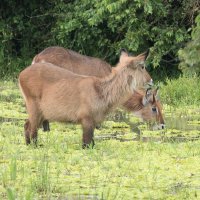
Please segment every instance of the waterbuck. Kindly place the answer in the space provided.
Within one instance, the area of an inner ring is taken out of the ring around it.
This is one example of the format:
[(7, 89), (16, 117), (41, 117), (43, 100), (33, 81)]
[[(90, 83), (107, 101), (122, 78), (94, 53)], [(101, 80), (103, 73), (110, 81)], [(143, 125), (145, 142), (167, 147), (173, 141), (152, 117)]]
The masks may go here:
[[(115, 68), (106, 62), (98, 58), (91, 57), (80, 54), (71, 50), (60, 47), (49, 47), (45, 49), (34, 57), (32, 64), (42, 62), (47, 62), (52, 63), (58, 66), (69, 70), (73, 72), (78, 74), (91, 76), (104, 77), (110, 74)], [(121, 106), (127, 111), (132, 112), (137, 116), (141, 118), (145, 121), (156, 121), (158, 125), (157, 129), (164, 128), (164, 119), (162, 113), (161, 104), (157, 96), (157, 90), (152, 91), (150, 96), (144, 89), (139, 91), (135, 91), (129, 100)], [(44, 131), (50, 130), (49, 127), (49, 123), (45, 120), (43, 124)], [(143, 101), (148, 99), (151, 101)], [(126, 53), (128, 57), (128, 53), (126, 52)], [(129, 56), (132, 57), (134, 56)]]
[(36, 63), (24, 69), (19, 76), (19, 86), (26, 104), (28, 115), (28, 119), (24, 126), (26, 143), (28, 144), (32, 141), (36, 143), (37, 141), (37, 130), (45, 120), (63, 122), (72, 122), (81, 124), (83, 132), (83, 148), (89, 145), (94, 145), (93, 134), (95, 126), (103, 121), (105, 117), (111, 110), (127, 101), (133, 95), (133, 90), (148, 83), (152, 80), (144, 66), (146, 55), (144, 54), (134, 57), (130, 57), (122, 50), (119, 62), (113, 71), (107, 76), (103, 78), (92, 76), (87, 76), (79, 75), (50, 63)]

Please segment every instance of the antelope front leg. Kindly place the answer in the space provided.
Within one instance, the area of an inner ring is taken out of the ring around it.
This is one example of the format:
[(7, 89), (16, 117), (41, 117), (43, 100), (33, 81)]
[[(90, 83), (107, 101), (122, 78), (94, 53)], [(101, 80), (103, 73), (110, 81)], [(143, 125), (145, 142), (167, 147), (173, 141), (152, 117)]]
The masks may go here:
[(32, 140), (34, 144), (37, 144), (37, 126), (35, 126), (33, 125), (32, 127), (30, 121), (27, 119), (24, 125), (25, 136), (25, 140), (27, 145), (31, 143)]
[(82, 120), (82, 122), (83, 135), (82, 144), (82, 148), (89, 148), (91, 144), (92, 148), (93, 148), (94, 144), (94, 138), (93, 140), (94, 134), (94, 126), (93, 121), (88, 119), (86, 119)]

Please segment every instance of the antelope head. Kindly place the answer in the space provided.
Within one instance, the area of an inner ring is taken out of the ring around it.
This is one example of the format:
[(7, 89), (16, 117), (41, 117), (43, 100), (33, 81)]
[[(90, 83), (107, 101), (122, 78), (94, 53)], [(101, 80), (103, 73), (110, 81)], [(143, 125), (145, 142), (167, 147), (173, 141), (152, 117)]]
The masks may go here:
[[(159, 89), (157, 86), (157, 88), (153, 90), (150, 88), (149, 87), (146, 91), (146, 93), (142, 100), (142, 104), (149, 109), (147, 110), (146, 111), (147, 120), (150, 119), (154, 118), (157, 123), (157, 125), (153, 127), (154, 130), (159, 129), (163, 129), (165, 128), (165, 124), (162, 112), (162, 108), (159, 97), (158, 93)], [(144, 114), (145, 116), (145, 113)]]

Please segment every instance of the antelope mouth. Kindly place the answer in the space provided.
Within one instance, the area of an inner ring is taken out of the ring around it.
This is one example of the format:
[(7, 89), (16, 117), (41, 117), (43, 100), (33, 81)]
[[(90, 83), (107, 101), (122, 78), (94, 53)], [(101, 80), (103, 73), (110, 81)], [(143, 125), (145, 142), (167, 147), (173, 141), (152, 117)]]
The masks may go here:
[(161, 130), (165, 129), (165, 124), (158, 124), (153, 126), (153, 130)]

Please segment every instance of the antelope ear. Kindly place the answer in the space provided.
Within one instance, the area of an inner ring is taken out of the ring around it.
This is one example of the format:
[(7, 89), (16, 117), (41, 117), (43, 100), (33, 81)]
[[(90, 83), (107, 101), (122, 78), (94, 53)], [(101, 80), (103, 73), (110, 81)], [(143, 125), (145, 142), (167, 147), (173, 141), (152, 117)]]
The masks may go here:
[(145, 61), (147, 58), (149, 54), (149, 50), (145, 51), (147, 52), (142, 53), (137, 56), (141, 61)]
[(129, 56), (127, 51), (125, 49), (121, 49), (120, 53), (120, 57), (119, 62), (123, 62), (123, 59)]
[(144, 68), (145, 66), (145, 61), (148, 55), (148, 52), (150, 51), (147, 51), (143, 53), (138, 55), (136, 58), (135, 63), (136, 66), (139, 66)]
[(124, 48), (123, 48), (121, 49), (120, 50), (120, 54), (125, 53), (128, 55), (128, 51)]
[(150, 89), (149, 87), (146, 91), (146, 93), (144, 97), (143, 95), (142, 104), (145, 106), (149, 103), (152, 93), (151, 87)]
[(156, 100), (159, 100), (159, 86), (157, 86), (157, 88), (155, 90), (154, 95)]

